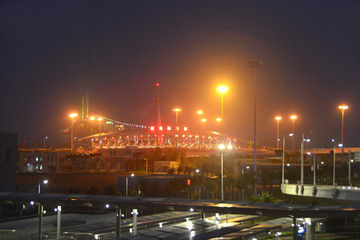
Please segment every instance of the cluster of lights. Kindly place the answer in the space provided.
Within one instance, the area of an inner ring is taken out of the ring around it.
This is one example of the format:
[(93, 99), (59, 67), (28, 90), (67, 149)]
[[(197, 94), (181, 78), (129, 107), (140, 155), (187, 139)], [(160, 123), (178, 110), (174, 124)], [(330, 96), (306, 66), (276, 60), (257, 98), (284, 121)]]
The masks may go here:
[[(152, 131), (153, 132), (157, 130), (160, 131), (164, 131), (164, 127), (163, 126), (159, 126), (156, 130), (156, 127), (155, 126), (151, 126), (149, 127), (150, 131)], [(167, 131), (171, 131), (172, 129), (172, 127), (171, 126), (167, 126), (166, 129)], [(183, 126), (183, 131), (188, 131), (188, 127), (186, 125), (184, 128)], [(178, 127), (175, 128), (176, 131), (180, 131), (180, 128)]]

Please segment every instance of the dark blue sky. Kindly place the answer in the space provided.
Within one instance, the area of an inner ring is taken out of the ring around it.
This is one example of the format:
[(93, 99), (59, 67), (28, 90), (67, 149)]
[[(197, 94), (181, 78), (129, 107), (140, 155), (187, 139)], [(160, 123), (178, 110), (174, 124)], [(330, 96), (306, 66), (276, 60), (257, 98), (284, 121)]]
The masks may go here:
[(174, 118), (171, 108), (179, 105), (183, 110), (179, 118), (184, 124), (195, 125), (197, 109), (202, 108), (210, 122), (220, 113), (220, 98), (215, 89), (218, 83), (226, 82), (231, 90), (224, 98), (225, 131), (230, 135), (249, 140), (253, 140), (253, 72), (246, 62), (255, 59), (263, 62), (258, 72), (257, 86), (258, 124), (258, 144), (275, 146), (276, 129), (275, 114), (284, 116), (280, 125), (281, 135), (289, 132), (291, 127), (289, 115), (295, 112), (299, 116), (295, 128), (298, 133), (311, 129), (314, 146), (327, 146), (333, 136), (340, 140), (341, 113), (336, 107), (345, 102), (350, 108), (345, 114), (344, 140), (346, 145), (359, 146), (360, 98), (360, 1), (215, 1), (0, 1), (0, 94), (1, 106), (0, 131), (19, 133), (19, 140), (33, 142), (49, 135), (49, 144), (56, 144), (66, 140), (60, 137), (60, 130), (71, 124), (67, 114), (72, 111), (81, 112), (81, 97), (87, 90), (90, 95), (90, 112), (107, 116), (116, 120), (151, 124), (155, 122), (155, 83), (159, 81), (164, 122), (172, 123)]

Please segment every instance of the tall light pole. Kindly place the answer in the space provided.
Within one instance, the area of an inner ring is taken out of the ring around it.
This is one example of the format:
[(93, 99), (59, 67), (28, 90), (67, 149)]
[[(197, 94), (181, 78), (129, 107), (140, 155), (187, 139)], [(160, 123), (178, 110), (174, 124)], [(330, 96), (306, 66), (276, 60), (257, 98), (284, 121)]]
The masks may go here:
[(101, 133), (101, 124), (103, 120), (103, 118), (102, 117), (98, 117), (97, 119), (99, 122), (99, 133)]
[(306, 142), (310, 142), (310, 139), (305, 139), (304, 134), (303, 132), (301, 142), (301, 166), (300, 183), (302, 185), (304, 185), (304, 143)]
[(221, 124), (222, 118), (218, 117), (217, 119), (216, 117), (216, 121), (218, 124), (218, 129), (219, 127), (218, 131), (221, 131)]
[(49, 138), (47, 137), (48, 136), (44, 137), (44, 150), (46, 147), (46, 140)]
[[(42, 234), (43, 218), (43, 205), (39, 202), (38, 208), (39, 222), (39, 240), (42, 240)], [(41, 184), (47, 184), (48, 182), (48, 180), (44, 180), (38, 183), (38, 194), (42, 193), (41, 192)]]
[(203, 136), (203, 145), (204, 143), (205, 129), (205, 124), (207, 120), (208, 119), (202, 118), (201, 120), (202, 124)]
[[(218, 86), (217, 89), (221, 96), (221, 118), (223, 121), (224, 117), (224, 95), (228, 90), (228, 86), (222, 85), (220, 86)], [(221, 133), (223, 133), (223, 124), (221, 120)]]
[(256, 157), (257, 153), (256, 155), (256, 83), (257, 73), (257, 69), (261, 63), (262, 62), (256, 61), (258, 60), (254, 60), (252, 61), (248, 61), (248, 63), (253, 69), (254, 67), (254, 167), (255, 185), (254, 192), (255, 198), (257, 195), (257, 172)]
[(91, 136), (93, 133), (93, 123), (95, 119), (94, 115), (93, 117), (92, 115), (89, 119), (91, 120)]
[(349, 107), (346, 105), (340, 105), (338, 108), (342, 111), (342, 115), (341, 130), (341, 137), (342, 151), (344, 155), (344, 141), (343, 137), (344, 121), (344, 117), (345, 109), (346, 111)]
[(71, 153), (73, 153), (74, 147), (74, 127), (75, 119), (78, 114), (76, 113), (72, 113), (68, 116), (72, 119), (71, 130)]
[(201, 116), (202, 116), (204, 112), (202, 110), (198, 110), (197, 112), (196, 110), (196, 114), (197, 114), (200, 121), (201, 121)]
[(295, 133), (294, 135), (295, 127), (295, 120), (297, 119), (297, 115), (291, 115), (290, 118), (292, 121), (292, 150), (294, 153), (295, 149), (295, 139), (294, 141), (295, 137)]
[(181, 109), (177, 107), (172, 110), (175, 112), (176, 122), (176, 130), (178, 127), (178, 114), (181, 110)]
[(221, 170), (220, 168), (221, 176), (221, 200), (224, 201), (224, 183), (223, 179), (224, 171), (224, 151), (226, 148), (230, 150), (231, 148), (232, 150), (232, 145), (225, 146), (225, 144), (221, 144), (217, 147), (220, 149), (220, 160)]
[(277, 149), (279, 149), (280, 140), (279, 135), (279, 123), (282, 118), (281, 116), (276, 116), (275, 118), (277, 122), (277, 136), (276, 140), (277, 144)]

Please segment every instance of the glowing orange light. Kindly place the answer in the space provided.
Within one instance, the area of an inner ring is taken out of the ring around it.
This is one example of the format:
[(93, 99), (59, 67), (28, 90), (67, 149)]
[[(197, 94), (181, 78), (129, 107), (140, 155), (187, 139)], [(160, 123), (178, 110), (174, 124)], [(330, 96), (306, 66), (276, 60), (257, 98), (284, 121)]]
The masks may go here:
[(163, 129), (163, 127), (161, 126), (159, 126), (159, 131), (162, 131)]
[(188, 127), (184, 127), (184, 131), (188, 131)]
[(95, 117), (93, 116), (92, 115), (89, 119), (93, 121), (94, 119), (95, 121)]
[(290, 118), (294, 120), (297, 119), (297, 115), (291, 115)]
[(224, 85), (222, 86), (217, 87), (217, 91), (218, 90), (220, 94), (223, 94), (227, 92), (228, 91), (228, 87)]
[(153, 127), (152, 125), (150, 128), (150, 131), (154, 131), (155, 129), (154, 125)]
[(159, 87), (160, 84), (158, 83), (156, 83), (156, 87)]
[(170, 131), (171, 131), (171, 126), (167, 126), (167, 130)]
[(72, 113), (68, 116), (71, 118), (75, 118), (78, 114), (76, 113)]
[(277, 120), (281, 120), (283, 118), (280, 116), (276, 116), (275, 119)]
[(347, 110), (349, 107), (346, 105), (342, 105), (338, 107), (340, 108), (339, 109), (343, 110)]

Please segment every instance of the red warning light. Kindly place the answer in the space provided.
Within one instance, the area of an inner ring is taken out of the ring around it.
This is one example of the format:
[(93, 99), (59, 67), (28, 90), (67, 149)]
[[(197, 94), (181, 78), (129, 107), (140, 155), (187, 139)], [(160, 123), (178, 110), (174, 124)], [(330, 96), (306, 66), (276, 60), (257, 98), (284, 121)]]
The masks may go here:
[(155, 129), (154, 125), (153, 127), (152, 125), (150, 128), (150, 131), (154, 131)]
[(160, 84), (158, 83), (156, 83), (156, 87), (159, 87)]
[(191, 180), (189, 179), (186, 180), (188, 186), (192, 185), (191, 184)]

